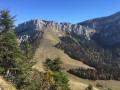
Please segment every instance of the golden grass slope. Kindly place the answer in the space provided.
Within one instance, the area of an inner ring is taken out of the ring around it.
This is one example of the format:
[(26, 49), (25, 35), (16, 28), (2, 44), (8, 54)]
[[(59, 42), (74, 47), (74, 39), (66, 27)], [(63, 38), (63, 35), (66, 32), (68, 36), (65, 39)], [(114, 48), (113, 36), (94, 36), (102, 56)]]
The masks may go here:
[(58, 32), (51, 29), (43, 29), (44, 31), (44, 33), (42, 41), (39, 47), (36, 51), (35, 54), (35, 58), (38, 62), (36, 66), (36, 68), (41, 69), (39, 70), (43, 70), (43, 66), (42, 63), (47, 59), (45, 58), (49, 58), (53, 59), (59, 57), (60, 57), (64, 64), (65, 69), (67, 69), (67, 70), (71, 68), (80, 68), (78, 67), (90, 68), (90, 67), (86, 65), (79, 61), (75, 60), (71, 58), (66, 54), (64, 53), (65, 52), (54, 47), (58, 42), (60, 42), (59, 36), (64, 35), (64, 32)]
[[(77, 68), (81, 67), (88, 68), (92, 68), (88, 66), (79, 61), (75, 60), (71, 58), (66, 54), (64, 53), (65, 52), (54, 47), (58, 42), (60, 42), (59, 36), (61, 36), (65, 35), (64, 32), (60, 32), (60, 31), (58, 32), (49, 28), (50, 29), (45, 29), (45, 28), (43, 29), (44, 33), (43, 38), (41, 43), (38, 49), (37, 49), (35, 53), (35, 57), (34, 60), (35, 58), (38, 62), (35, 67), (36, 68), (40, 70), (41, 71), (43, 71), (43, 62), (47, 59), (45, 58), (49, 58), (53, 59), (59, 57), (60, 57), (63, 63), (64, 63), (63, 66), (64, 66), (66, 71), (69, 70), (71, 68)], [(70, 81), (70, 85), (73, 90), (84, 90), (88, 85), (89, 84), (85, 84), (81, 82), (74, 81), (75, 76), (71, 75), (73, 76), (71, 76), (66, 72), (66, 76), (67, 74)], [(94, 90), (99, 90), (95, 88)]]
[[(5, 81), (1, 75), (0, 78), (0, 83), (4, 89), (5, 90), (16, 90), (16, 88), (12, 85)], [(0, 90), (1, 90), (1, 86), (0, 85)]]
[[(57, 57), (60, 57), (64, 64), (63, 65), (65, 68), (65, 73), (69, 79), (70, 81), (70, 85), (72, 89), (73, 90), (84, 90), (90, 83), (93, 87), (94, 85), (94, 90), (108, 90), (107, 87), (111, 88), (113, 90), (120, 90), (120, 81), (110, 80), (99, 80), (95, 81), (84, 79), (79, 78), (66, 72), (68, 69), (75, 68), (81, 68), (79, 67), (88, 68), (92, 68), (87, 65), (86, 65), (79, 61), (75, 60), (71, 58), (66, 54), (64, 53), (65, 52), (54, 47), (58, 42), (60, 42), (59, 36), (62, 36), (66, 34), (62, 31), (56, 31), (52, 29), (48, 28), (45, 28), (43, 29), (44, 33), (43, 38), (41, 43), (38, 49), (36, 50), (34, 60), (35, 58), (38, 62), (35, 67), (41, 71), (45, 71), (43, 69), (43, 62), (44, 62), (46, 58), (50, 58), (53, 59)], [(104, 86), (104, 88), (100, 88), (100, 89), (95, 88), (95, 86), (98, 82), (99, 83)]]

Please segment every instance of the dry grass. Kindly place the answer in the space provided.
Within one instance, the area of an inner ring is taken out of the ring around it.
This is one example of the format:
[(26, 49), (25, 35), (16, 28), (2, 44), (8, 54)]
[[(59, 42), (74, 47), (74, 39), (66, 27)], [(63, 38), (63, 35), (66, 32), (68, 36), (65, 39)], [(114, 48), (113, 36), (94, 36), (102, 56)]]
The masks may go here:
[(112, 89), (113, 90), (120, 90), (120, 81), (110, 80), (98, 80), (94, 82), (96, 83), (100, 83), (102, 85), (107, 88), (108, 87)]
[(4, 90), (16, 90), (16, 88), (12, 85), (8, 83), (4, 80), (2, 76), (0, 76), (0, 84), (3, 86)]
[[(45, 58), (49, 58), (53, 59), (59, 57), (60, 57), (63, 63), (64, 63), (63, 66), (64, 66), (66, 71), (72, 68), (80, 68), (78, 67), (90, 68), (90, 67), (86, 65), (79, 61), (75, 60), (71, 58), (66, 54), (65, 55), (64, 51), (58, 49), (53, 46), (56, 45), (59, 41), (60, 43), (59, 36), (64, 35), (64, 32), (57, 32), (50, 29), (42, 29), (44, 30), (44, 34), (43, 37), (42, 42), (37, 50), (36, 51), (34, 60), (35, 58), (38, 62), (35, 67), (36, 68), (40, 70), (40, 71), (44, 71), (43, 68), (43, 62), (47, 59)], [(66, 72), (66, 76), (67, 74), (70, 81), (70, 85), (72, 88), (76, 88), (73, 90), (82, 90), (83, 87), (84, 89), (89, 85), (85, 84), (84, 84), (81, 82), (74, 81), (74, 77), (76, 76), (70, 77), (69, 76)], [(79, 87), (76, 87), (77, 86)]]
[[(114, 90), (120, 90), (120, 81), (100, 81), (102, 80), (93, 81), (85, 79), (82, 79), (70, 74), (66, 72), (68, 69), (75, 68), (81, 68), (79, 67), (88, 68), (92, 68), (90, 67), (87, 65), (86, 65), (79, 61), (75, 60), (71, 58), (66, 54), (65, 55), (64, 51), (58, 49), (53, 46), (56, 45), (59, 41), (60, 43), (59, 36), (64, 35), (65, 35), (64, 32), (57, 32), (49, 28), (50, 29), (45, 29), (45, 28), (43, 29), (44, 33), (43, 38), (41, 43), (38, 49), (36, 51), (34, 60), (35, 58), (38, 62), (35, 67), (36, 68), (40, 70), (40, 71), (44, 71), (43, 68), (43, 62), (47, 59), (45, 58), (49, 58), (53, 59), (59, 57), (60, 57), (64, 64), (62, 65), (64, 66), (66, 71), (65, 72), (68, 77), (70, 81), (70, 85), (73, 90), (83, 90), (90, 84), (95, 87), (95, 86), (98, 82), (106, 87), (109, 87), (113, 89)], [(94, 88), (94, 90), (98, 90), (97, 88)], [(100, 90), (104, 90), (102, 89), (101, 89)]]
[(59, 41), (60, 43), (59, 36), (60, 35), (64, 35), (64, 32), (56, 32), (50, 29), (42, 29), (44, 30), (44, 34), (43, 37), (42, 42), (39, 47), (36, 51), (35, 56), (35, 60), (36, 58), (38, 62), (36, 66), (34, 66), (40, 70), (43, 70), (43, 66), (42, 63), (47, 59), (45, 58), (49, 58), (53, 59), (59, 57), (60, 57), (64, 64), (64, 66), (67, 70), (71, 68), (77, 68), (79, 67), (90, 68), (90, 67), (86, 65), (81, 62), (78, 61), (71, 58), (66, 54), (64, 53), (65, 52), (54, 47)]
[(68, 73), (66, 73), (66, 74), (70, 80), (71, 89), (74, 90), (85, 90), (86, 87), (88, 87), (88, 85), (92, 85), (93, 86), (93, 90), (99, 90), (99, 89), (95, 87), (95, 84), (91, 82), (88, 80), (88, 81), (84, 79), (79, 78), (75, 76)]

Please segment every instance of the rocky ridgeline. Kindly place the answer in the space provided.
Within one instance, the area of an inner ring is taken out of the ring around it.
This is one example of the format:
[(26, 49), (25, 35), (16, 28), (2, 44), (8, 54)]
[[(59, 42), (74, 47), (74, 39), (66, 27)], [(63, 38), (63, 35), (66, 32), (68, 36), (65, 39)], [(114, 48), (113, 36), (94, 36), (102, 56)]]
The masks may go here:
[(46, 28), (52, 28), (52, 29), (60, 31), (60, 30), (68, 32), (74, 32), (78, 34), (82, 34), (86, 36), (89, 40), (90, 39), (90, 35), (94, 35), (92, 34), (95, 33), (95, 32), (100, 34), (101, 39), (105, 42), (109, 44), (113, 44), (118, 43), (120, 42), (120, 12), (116, 13), (116, 14), (106, 17), (97, 18), (85, 21), (77, 24), (65, 23), (58, 23), (54, 21), (48, 21), (36, 19), (34, 19), (30, 21), (28, 21), (18, 25), (19, 26), (15, 28), (15, 33), (16, 31), (18, 39), (21, 43), (21, 41), (24, 41), (35, 33), (39, 31), (41, 29), (45, 27)]
[(58, 31), (62, 30), (63, 31), (70, 32), (74, 32), (78, 34), (84, 34), (89, 40), (89, 35), (87, 31), (87, 28), (81, 25), (76, 24), (64, 23), (58, 23), (54, 21), (46, 21), (37, 19), (33, 19), (33, 20), (28, 21), (18, 25), (19, 26), (15, 28), (15, 31), (18, 35), (17, 34), (18, 38), (18, 39), (21, 43), (21, 41), (25, 41), (26, 39), (27, 38), (31, 36), (36, 32), (43, 28), (51, 28)]
[(112, 15), (105, 17), (97, 18), (89, 20), (79, 23), (77, 23), (88, 28), (91, 28), (95, 30), (95, 32), (100, 34), (100, 37), (103, 41), (104, 42), (108, 44), (112, 44), (111, 45), (115, 44), (120, 43), (120, 12), (116, 13)]
[(34, 20), (28, 21), (18, 25), (19, 26), (15, 28), (15, 30), (17, 33), (24, 32), (24, 31), (29, 29), (30, 31), (31, 29), (36, 30), (41, 29), (45, 27), (46, 28), (51, 28), (59, 31), (60, 30), (69, 32), (74, 31), (75, 33), (82, 34), (86, 34), (86, 29), (87, 31), (86, 27), (85, 27), (81, 25), (76, 24), (64, 23), (58, 23), (54, 21), (47, 21), (36, 19), (32, 19)]

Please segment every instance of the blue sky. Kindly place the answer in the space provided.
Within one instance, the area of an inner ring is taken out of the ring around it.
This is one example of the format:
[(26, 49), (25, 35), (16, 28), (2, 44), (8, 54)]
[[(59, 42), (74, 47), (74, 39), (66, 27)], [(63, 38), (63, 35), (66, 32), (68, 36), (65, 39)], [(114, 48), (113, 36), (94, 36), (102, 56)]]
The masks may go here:
[(34, 19), (49, 20), (47, 21), (53, 20), (57, 22), (69, 22), (74, 24), (86, 20), (98, 17), (107, 16), (115, 13), (119, 11), (120, 11), (120, 0), (0, 0), (0, 9), (6, 8), (10, 8), (8, 9), (11, 10), (11, 15), (17, 15), (15, 25), (16, 25), (25, 21), (32, 20), (30, 19)]

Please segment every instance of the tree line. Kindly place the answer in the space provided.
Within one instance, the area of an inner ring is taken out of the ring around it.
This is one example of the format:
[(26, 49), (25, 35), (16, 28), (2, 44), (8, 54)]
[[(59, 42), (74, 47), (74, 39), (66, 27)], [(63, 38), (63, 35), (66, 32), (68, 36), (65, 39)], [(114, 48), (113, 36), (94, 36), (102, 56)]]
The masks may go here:
[[(66, 36), (60, 37), (61, 41), (60, 43), (56, 44), (56, 47), (60, 49), (64, 50), (64, 52), (70, 56), (70, 57), (83, 62), (84, 63), (90, 66), (95, 68), (95, 70), (87, 69), (89, 70), (83, 69), (71, 69), (70, 71), (71, 73), (76, 75), (82, 78), (86, 78), (91, 79), (87, 74), (91, 76), (92, 76), (96, 75), (94, 79), (104, 79), (106, 80), (111, 79), (120, 80), (120, 52), (120, 47), (114, 48), (104, 48), (107, 46), (103, 46), (104, 44), (101, 45), (93, 39), (89, 40), (88, 41), (84, 35), (80, 35), (76, 34), (73, 32), (70, 33), (66, 33), (68, 34)], [(84, 73), (86, 74), (83, 74)], [(103, 75), (104, 74), (106, 75)]]

